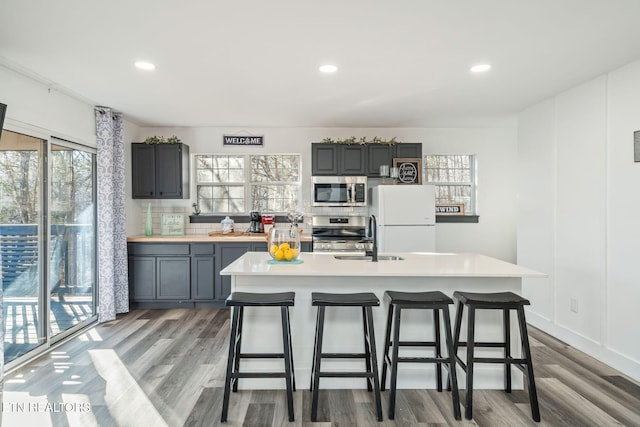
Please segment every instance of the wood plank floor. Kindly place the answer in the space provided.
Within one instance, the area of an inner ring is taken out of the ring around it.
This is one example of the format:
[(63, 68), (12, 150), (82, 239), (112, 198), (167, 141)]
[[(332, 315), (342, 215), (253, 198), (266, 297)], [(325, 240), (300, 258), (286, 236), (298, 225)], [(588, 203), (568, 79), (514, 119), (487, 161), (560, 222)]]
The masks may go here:
[[(2, 391), (2, 418), (0, 424), (4, 426), (214, 426), (219, 424), (227, 351), (228, 311), (215, 309), (174, 310), (135, 310), (109, 323), (96, 326), (29, 364), (6, 376)], [(376, 422), (371, 393), (361, 390), (329, 390), (320, 392), (318, 422), (310, 423), (310, 392), (299, 390), (294, 394), (296, 422), (288, 423), (284, 391), (240, 391), (231, 396), (228, 426), (465, 426), (469, 425), (490, 426), (640, 426), (640, 385), (601, 363), (535, 329), (530, 328), (542, 420), (539, 424), (532, 422), (527, 392), (519, 390), (509, 394), (496, 390), (478, 390), (474, 392), (474, 420), (457, 421), (453, 418), (450, 393), (431, 390), (398, 390), (395, 421), (387, 420), (387, 392), (383, 392), (384, 422)]]

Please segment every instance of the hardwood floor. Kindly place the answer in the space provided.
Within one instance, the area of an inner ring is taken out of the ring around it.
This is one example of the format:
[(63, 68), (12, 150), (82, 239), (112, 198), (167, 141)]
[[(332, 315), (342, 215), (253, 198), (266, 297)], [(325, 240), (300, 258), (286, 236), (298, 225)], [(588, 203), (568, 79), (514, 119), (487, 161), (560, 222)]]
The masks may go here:
[[(5, 377), (2, 393), (3, 410), (0, 424), (4, 426), (212, 426), (219, 425), (226, 360), (229, 319), (228, 311), (214, 309), (174, 310), (136, 310), (109, 323), (96, 326), (29, 364)], [(539, 424), (532, 421), (527, 392), (519, 390), (509, 394), (497, 390), (474, 390), (474, 420), (457, 421), (452, 417), (450, 393), (431, 390), (398, 390), (395, 421), (387, 420), (387, 392), (383, 392), (384, 422), (376, 422), (372, 396), (365, 390), (321, 390), (317, 423), (310, 423), (310, 392), (300, 389), (294, 394), (295, 422), (289, 424), (284, 391), (241, 391), (231, 395), (228, 426), (438, 426), (531, 426), (640, 426), (640, 385), (614, 370), (534, 328), (529, 328), (542, 420)]]

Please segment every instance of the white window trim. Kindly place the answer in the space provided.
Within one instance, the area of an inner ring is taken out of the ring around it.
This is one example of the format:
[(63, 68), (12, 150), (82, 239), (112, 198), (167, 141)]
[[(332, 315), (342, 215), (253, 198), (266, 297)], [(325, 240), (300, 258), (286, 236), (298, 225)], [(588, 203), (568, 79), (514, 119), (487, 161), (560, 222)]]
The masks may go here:
[[(423, 183), (436, 186), (443, 185), (471, 185), (470, 196), (470, 204), (474, 210), (471, 213), (465, 212), (465, 216), (470, 215), (475, 216), (479, 216), (478, 207), (478, 186), (477, 163), (477, 154), (473, 153), (428, 153), (423, 155), (422, 161), (423, 163)], [(431, 182), (426, 179), (427, 175), (426, 158), (428, 156), (471, 156), (470, 167), (470, 174), (472, 181), (468, 183), (466, 182)]]
[[(298, 185), (298, 202), (302, 204), (302, 154), (289, 152), (285, 153), (265, 153), (261, 154), (239, 153), (211, 153), (204, 152), (200, 153), (191, 153), (192, 184), (191, 188), (194, 199), (193, 203), (198, 203), (198, 193), (197, 191), (198, 185), (210, 185), (214, 186), (219, 185), (240, 185), (244, 186), (245, 212), (213, 212), (207, 213), (204, 215), (249, 215), (253, 205), (253, 200), (251, 200), (251, 187), (254, 185), (266, 184), (283, 185)], [(243, 182), (215, 183), (208, 184), (206, 183), (200, 184), (197, 180), (197, 167), (196, 156), (229, 156), (244, 157), (245, 161), (244, 178)], [(251, 181), (251, 156), (297, 156), (299, 160), (299, 173), (297, 182), (288, 182), (284, 181), (270, 182)], [(278, 214), (282, 214), (287, 212), (278, 211), (273, 213)]]

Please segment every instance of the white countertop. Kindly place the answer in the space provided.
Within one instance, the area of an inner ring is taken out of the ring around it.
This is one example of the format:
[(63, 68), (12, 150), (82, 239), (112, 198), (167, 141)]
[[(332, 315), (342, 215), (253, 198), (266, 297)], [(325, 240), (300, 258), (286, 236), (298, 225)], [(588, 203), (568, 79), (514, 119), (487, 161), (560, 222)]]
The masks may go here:
[(353, 276), (361, 277), (378, 276), (413, 277), (517, 277), (542, 278), (548, 276), (543, 273), (494, 258), (479, 254), (467, 253), (395, 253), (387, 255), (402, 256), (403, 260), (374, 262), (358, 260), (336, 260), (333, 255), (312, 253), (301, 253), (299, 258), (303, 264), (267, 264), (270, 257), (266, 252), (248, 252), (222, 270), (220, 275), (257, 276)]

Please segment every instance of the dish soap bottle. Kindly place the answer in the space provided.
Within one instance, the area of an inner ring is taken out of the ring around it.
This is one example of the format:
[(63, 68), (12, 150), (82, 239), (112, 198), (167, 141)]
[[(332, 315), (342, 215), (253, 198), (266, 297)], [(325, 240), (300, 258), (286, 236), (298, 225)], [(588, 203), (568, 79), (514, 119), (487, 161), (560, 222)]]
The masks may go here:
[(226, 216), (221, 222), (222, 226), (222, 230), (223, 234), (233, 233), (234, 221), (228, 216)]

